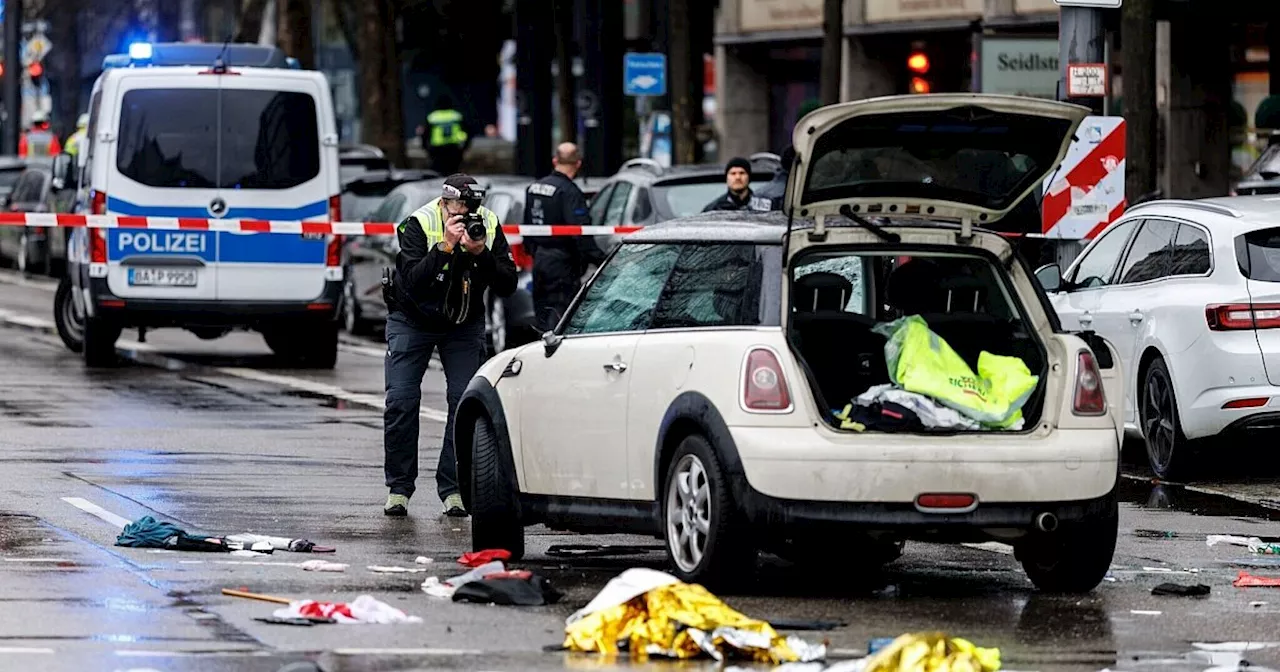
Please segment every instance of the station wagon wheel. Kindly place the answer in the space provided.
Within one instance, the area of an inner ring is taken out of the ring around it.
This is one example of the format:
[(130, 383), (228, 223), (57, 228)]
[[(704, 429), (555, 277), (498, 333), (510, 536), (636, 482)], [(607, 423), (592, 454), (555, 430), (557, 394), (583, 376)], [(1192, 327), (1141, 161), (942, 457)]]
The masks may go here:
[(1171, 479), (1184, 472), (1192, 458), (1191, 452), (1192, 448), (1181, 430), (1176, 397), (1167, 367), (1163, 359), (1157, 358), (1151, 362), (1144, 379), (1141, 390), (1140, 415), (1150, 466), (1157, 476), (1163, 479)]
[(676, 576), (685, 582), (727, 586), (747, 576), (754, 567), (758, 550), (749, 542), (745, 522), (734, 502), (728, 479), (714, 451), (705, 439), (697, 434), (684, 437), (673, 453), (664, 483), (665, 492), (662, 501), (661, 522), (667, 553)]

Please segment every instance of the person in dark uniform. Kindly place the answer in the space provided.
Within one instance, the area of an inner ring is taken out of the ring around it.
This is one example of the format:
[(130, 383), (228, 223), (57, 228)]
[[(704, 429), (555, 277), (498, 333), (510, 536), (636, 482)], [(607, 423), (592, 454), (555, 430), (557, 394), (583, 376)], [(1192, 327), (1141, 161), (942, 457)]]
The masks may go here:
[[(532, 294), (536, 318), (542, 331), (554, 328), (556, 320), (565, 313), (580, 288), (582, 277), (590, 264), (600, 265), (606, 255), (591, 236), (540, 237), (526, 237), (522, 238), (526, 250), (533, 258), (533, 281)], [(581, 169), (581, 156), (575, 143), (559, 144), (553, 158), (554, 172), (527, 187), (523, 226), (545, 226), (561, 224), (590, 225), (586, 198), (574, 180)]]
[(438, 350), (447, 385), (448, 416), (436, 474), (437, 490), (447, 516), (467, 516), (459, 491), (456, 457), (453, 441), (455, 412), (463, 392), (485, 358), (485, 289), (503, 298), (515, 292), (517, 277), (512, 254), (496, 214), (481, 206), (485, 192), (470, 175), (456, 174), (449, 176), (442, 187), (442, 196), (425, 204), (397, 226), (400, 249), (390, 281), (384, 278), (384, 298), (387, 303), (385, 376), (386, 398), (384, 421), (385, 480), (390, 492), (383, 512), (390, 516), (405, 516), (417, 477), (421, 384), (434, 350)]
[(725, 194), (711, 202), (704, 208), (702, 212), (721, 211), (768, 211), (772, 209), (772, 199), (755, 196), (750, 189), (751, 164), (746, 158), (736, 157), (729, 161), (726, 167), (725, 175), (727, 190)]
[(795, 158), (795, 151), (793, 145), (788, 145), (780, 155), (780, 167), (771, 180), (763, 185), (758, 189), (753, 189), (753, 196), (771, 199), (771, 210), (782, 210), (786, 186), (792, 164)]

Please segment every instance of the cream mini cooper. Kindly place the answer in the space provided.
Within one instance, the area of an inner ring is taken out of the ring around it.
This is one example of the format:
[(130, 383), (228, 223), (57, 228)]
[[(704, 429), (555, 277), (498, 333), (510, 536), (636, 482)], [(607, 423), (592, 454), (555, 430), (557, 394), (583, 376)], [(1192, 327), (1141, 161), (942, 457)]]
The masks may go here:
[[(1003, 237), (981, 227), (1005, 217), (1057, 167), (1087, 109), (1055, 102), (989, 95), (952, 94), (882, 98), (825, 107), (801, 119), (794, 132), (795, 160), (782, 214), (718, 213), (671, 221), (627, 236), (543, 340), (501, 353), (483, 365), (459, 404), (455, 438), (475, 549), (499, 547), (523, 554), (525, 525), (585, 532), (650, 534), (664, 539), (673, 571), (685, 581), (714, 582), (753, 568), (758, 550), (802, 560), (841, 540), (854, 560), (879, 563), (895, 560), (907, 539), (950, 543), (995, 540), (1012, 544), (1030, 579), (1043, 591), (1091, 591), (1108, 571), (1115, 545), (1123, 395), (1114, 350), (1092, 332), (1066, 333), (1029, 270)], [(1017, 363), (1032, 382), (1009, 423), (980, 422), (964, 409), (896, 385), (917, 359), (890, 367), (885, 337), (895, 320), (909, 315), (923, 318), (935, 343), (941, 340), (975, 372), (994, 356)]]

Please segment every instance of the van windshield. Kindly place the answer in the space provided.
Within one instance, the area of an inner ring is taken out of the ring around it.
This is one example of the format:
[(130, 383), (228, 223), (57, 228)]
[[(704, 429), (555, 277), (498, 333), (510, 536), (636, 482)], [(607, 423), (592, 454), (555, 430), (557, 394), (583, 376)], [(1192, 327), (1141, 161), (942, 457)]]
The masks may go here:
[(320, 143), (314, 99), (306, 93), (237, 89), (142, 89), (125, 92), (121, 114), (117, 168), (123, 175), (151, 187), (186, 188), (286, 189), (308, 182), (320, 173)]

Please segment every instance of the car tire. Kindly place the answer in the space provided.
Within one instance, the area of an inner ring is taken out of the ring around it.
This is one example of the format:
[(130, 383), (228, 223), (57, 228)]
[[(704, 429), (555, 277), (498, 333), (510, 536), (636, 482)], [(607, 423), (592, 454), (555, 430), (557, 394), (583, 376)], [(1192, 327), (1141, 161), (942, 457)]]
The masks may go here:
[(673, 568), (673, 574), (685, 582), (725, 586), (744, 578), (754, 569), (757, 551), (748, 541), (746, 526), (735, 504), (726, 474), (717, 456), (702, 436), (690, 435), (683, 439), (672, 456), (664, 482), (661, 510), (661, 523), (668, 559)]
[(1195, 467), (1197, 446), (1184, 435), (1181, 427), (1176, 396), (1166, 362), (1158, 356), (1149, 364), (1140, 389), (1139, 414), (1149, 465), (1157, 477), (1163, 480), (1172, 480), (1186, 475)]
[(342, 318), (344, 330), (354, 336), (365, 336), (372, 332), (369, 321), (364, 318), (357, 296), (355, 283), (348, 270), (347, 279), (344, 283), (344, 306)]
[(507, 324), (505, 301), (500, 298), (487, 297), (486, 314), (486, 340), (487, 356), (491, 357), (511, 347), (512, 333)]
[(481, 415), (475, 422), (470, 473), (471, 485), (469, 508), (473, 550), (504, 549), (510, 552), (512, 561), (522, 559), (525, 549), (524, 529), (518, 514), (518, 494), (513, 486), (515, 476), (509, 471), (512, 467), (504, 459), (495, 429), (487, 416)]
[(1015, 554), (1033, 584), (1041, 591), (1051, 593), (1079, 594), (1089, 592), (1102, 582), (1110, 568), (1116, 545), (1118, 529), (1118, 503), (1113, 497), (1108, 499), (1104, 511), (1081, 521), (1063, 524), (1052, 532), (1033, 532), (1015, 545)]
[(77, 307), (73, 295), (74, 289), (69, 278), (64, 277), (59, 282), (54, 299), (54, 314), (56, 330), (64, 345), (71, 351), (78, 354), (83, 352), (84, 342), (84, 318), (81, 312)]
[(115, 365), (118, 360), (115, 345), (121, 334), (122, 327), (100, 318), (89, 317), (84, 320), (84, 341), (82, 354), (86, 366), (90, 368), (107, 368)]

